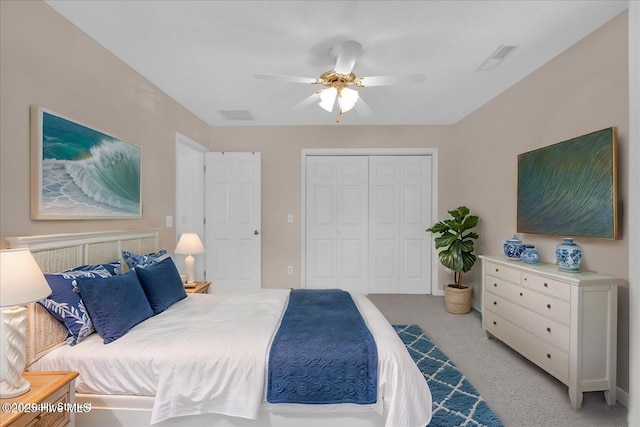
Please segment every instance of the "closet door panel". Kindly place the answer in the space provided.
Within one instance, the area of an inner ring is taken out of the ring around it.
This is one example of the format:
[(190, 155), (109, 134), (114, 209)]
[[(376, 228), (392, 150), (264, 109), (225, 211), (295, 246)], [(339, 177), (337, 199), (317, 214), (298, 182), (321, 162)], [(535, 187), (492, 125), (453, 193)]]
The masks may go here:
[(306, 246), (305, 279), (307, 288), (338, 288), (367, 294), (368, 251), (368, 161), (366, 156), (318, 156), (307, 158), (305, 242)]
[(371, 156), (369, 173), (370, 181), (370, 249), (376, 262), (370, 265), (369, 293), (430, 293), (431, 285), (431, 275), (430, 266), (431, 260), (430, 243), (425, 229), (431, 225), (431, 156)]

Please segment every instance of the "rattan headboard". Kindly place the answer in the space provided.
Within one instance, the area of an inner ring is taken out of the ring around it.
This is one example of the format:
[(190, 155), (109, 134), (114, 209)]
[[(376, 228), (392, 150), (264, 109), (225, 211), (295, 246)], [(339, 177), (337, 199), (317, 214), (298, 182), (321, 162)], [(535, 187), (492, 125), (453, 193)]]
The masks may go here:
[[(44, 274), (59, 272), (81, 265), (104, 263), (110, 262), (118, 259), (122, 261), (121, 254), (122, 250), (138, 253), (150, 253), (158, 250), (158, 229), (143, 230), (113, 231), (74, 233), (34, 236), (6, 237), (11, 248), (29, 248)], [(26, 367), (30, 366), (36, 360), (54, 348), (64, 343), (67, 335), (66, 329), (45, 310), (38, 304), (30, 304), (27, 309)]]

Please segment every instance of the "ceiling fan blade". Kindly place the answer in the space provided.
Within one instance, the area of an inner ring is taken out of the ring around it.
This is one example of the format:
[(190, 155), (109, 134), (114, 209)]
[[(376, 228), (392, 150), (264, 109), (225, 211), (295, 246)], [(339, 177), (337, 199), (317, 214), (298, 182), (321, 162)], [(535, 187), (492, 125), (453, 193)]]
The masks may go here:
[(366, 104), (362, 98), (362, 96), (360, 96), (354, 108), (361, 116), (367, 116), (371, 114), (372, 112), (371, 108)]
[(254, 75), (254, 78), (261, 79), (277, 80), (287, 82), (313, 84), (317, 83), (317, 79), (308, 77), (289, 76), (283, 75), (268, 75), (260, 74), (258, 75)]
[(320, 100), (320, 91), (317, 91), (297, 104), (293, 107), (292, 106), (292, 110), (299, 110), (305, 108), (319, 100)]
[(347, 74), (351, 73), (357, 59), (360, 53), (362, 48), (361, 44), (355, 41), (347, 40), (342, 45), (336, 61), (335, 71), (340, 74)]
[(408, 75), (386, 76), (375, 76), (363, 77), (359, 79), (363, 87), (382, 86), (396, 85), (403, 84), (414, 84), (419, 83), (425, 80), (425, 76), (422, 74), (412, 74)]

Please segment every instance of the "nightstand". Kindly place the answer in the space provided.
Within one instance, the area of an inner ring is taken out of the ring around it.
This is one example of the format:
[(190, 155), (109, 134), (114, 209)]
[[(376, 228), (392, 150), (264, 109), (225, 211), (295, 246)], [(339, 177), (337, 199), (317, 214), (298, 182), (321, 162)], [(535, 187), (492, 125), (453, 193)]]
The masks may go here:
[(194, 287), (186, 287), (185, 285), (185, 291), (188, 293), (197, 293), (208, 294), (209, 292), (209, 288), (211, 284), (211, 281), (196, 281)]
[[(23, 395), (8, 399), (0, 399), (1, 407), (0, 427), (20, 427), (24, 426), (53, 427), (75, 427), (75, 396), (75, 378), (79, 376), (77, 372), (24, 372), (23, 376), (31, 385), (31, 389)], [(30, 404), (34, 406), (24, 407)]]

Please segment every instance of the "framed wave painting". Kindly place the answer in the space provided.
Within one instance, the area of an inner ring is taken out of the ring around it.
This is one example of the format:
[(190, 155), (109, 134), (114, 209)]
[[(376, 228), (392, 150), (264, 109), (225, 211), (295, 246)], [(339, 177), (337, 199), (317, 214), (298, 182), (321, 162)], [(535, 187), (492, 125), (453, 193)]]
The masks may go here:
[(31, 153), (32, 165), (31, 178), (32, 184), (31, 219), (114, 219), (141, 218), (141, 148), (91, 128), (38, 106), (31, 106)]
[(617, 202), (616, 128), (612, 127), (577, 137), (519, 155), (518, 162), (517, 225), (517, 232), (614, 239), (618, 237), (617, 215)]

